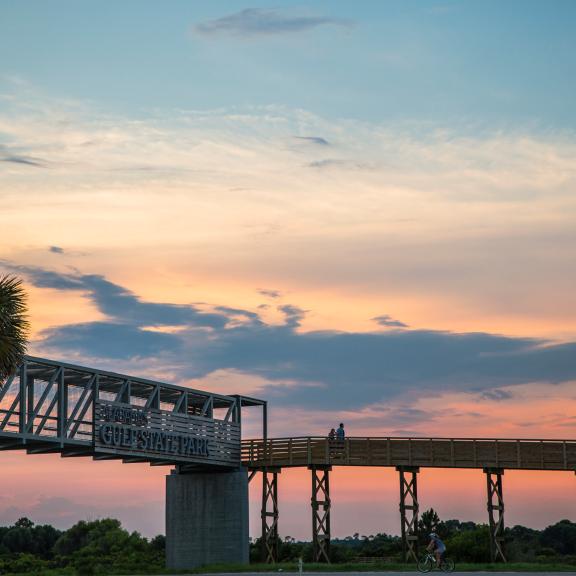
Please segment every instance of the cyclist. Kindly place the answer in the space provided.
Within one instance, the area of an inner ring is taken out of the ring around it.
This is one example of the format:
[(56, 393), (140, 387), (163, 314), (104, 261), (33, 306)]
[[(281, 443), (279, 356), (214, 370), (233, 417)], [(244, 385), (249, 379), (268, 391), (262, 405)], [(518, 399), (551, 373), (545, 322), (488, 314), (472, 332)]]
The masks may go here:
[(431, 540), (426, 549), (430, 552), (434, 551), (435, 556), (436, 558), (437, 566), (439, 566), (446, 551), (446, 547), (442, 540), (438, 536), (435, 532), (431, 532), (429, 536)]

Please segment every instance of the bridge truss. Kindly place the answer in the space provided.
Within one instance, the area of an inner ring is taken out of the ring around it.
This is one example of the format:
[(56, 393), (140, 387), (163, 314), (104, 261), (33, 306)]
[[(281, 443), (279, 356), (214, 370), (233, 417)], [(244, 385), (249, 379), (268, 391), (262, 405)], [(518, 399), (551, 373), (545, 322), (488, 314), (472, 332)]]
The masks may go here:
[(186, 467), (177, 457), (168, 457), (158, 454), (141, 453), (128, 456), (111, 450), (105, 451), (95, 445), (95, 411), (99, 403), (107, 403), (143, 412), (152, 411), (161, 426), (166, 426), (166, 420), (172, 417), (190, 417), (198, 425), (216, 436), (226, 448), (226, 454), (210, 462), (210, 466), (238, 466), (240, 462), (240, 424), (242, 407), (263, 403), (243, 396), (228, 396), (205, 392), (188, 388), (35, 357), (26, 357), (21, 366), (0, 388), (0, 450), (26, 450), (29, 454), (58, 453), (65, 457), (91, 457), (97, 460), (118, 459), (127, 463), (146, 462), (152, 465), (180, 465)]

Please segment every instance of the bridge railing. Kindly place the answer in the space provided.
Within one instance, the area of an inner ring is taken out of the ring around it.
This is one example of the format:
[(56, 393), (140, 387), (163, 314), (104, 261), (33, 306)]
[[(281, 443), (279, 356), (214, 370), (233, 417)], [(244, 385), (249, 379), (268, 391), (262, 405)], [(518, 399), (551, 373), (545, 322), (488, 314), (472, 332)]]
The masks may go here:
[(242, 463), (251, 468), (324, 465), (365, 466), (410, 466), (464, 468), (492, 468), (554, 470), (576, 470), (576, 440), (508, 439), (484, 438), (360, 437), (348, 437), (344, 441), (332, 440), (319, 436), (303, 436), (282, 438), (246, 440), (242, 442)]

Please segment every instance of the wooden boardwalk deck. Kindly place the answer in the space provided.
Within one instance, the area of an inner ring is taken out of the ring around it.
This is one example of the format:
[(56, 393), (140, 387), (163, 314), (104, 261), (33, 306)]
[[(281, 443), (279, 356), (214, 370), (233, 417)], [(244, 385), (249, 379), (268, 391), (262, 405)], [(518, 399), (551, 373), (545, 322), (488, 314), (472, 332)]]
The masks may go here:
[(494, 468), (528, 470), (576, 470), (576, 440), (454, 438), (350, 437), (343, 441), (331, 441), (324, 437), (293, 437), (281, 438), (248, 440), (242, 441), (242, 463), (251, 469), (318, 466), (400, 466), (454, 468)]

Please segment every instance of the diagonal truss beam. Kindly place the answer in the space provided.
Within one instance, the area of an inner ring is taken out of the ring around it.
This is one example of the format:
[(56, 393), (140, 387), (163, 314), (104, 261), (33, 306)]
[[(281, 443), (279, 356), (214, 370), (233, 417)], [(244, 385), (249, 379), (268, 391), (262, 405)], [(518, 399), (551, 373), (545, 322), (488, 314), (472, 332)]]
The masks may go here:
[(0, 390), (0, 401), (1, 403), (3, 399), (6, 394), (10, 388), (15, 379), (17, 374), (13, 373), (1, 387)]
[(18, 404), (20, 400), (21, 393), (20, 389), (15, 396), (13, 401), (11, 405), (6, 412), (5, 416), (0, 423), (0, 430), (3, 430), (6, 426), (11, 417), (15, 414), (15, 409)]
[(131, 382), (129, 379), (125, 379), (122, 384), (120, 388), (116, 394), (115, 402), (124, 403), (130, 403), (131, 389)]
[(208, 397), (204, 403), (201, 413), (201, 415), (209, 417), (213, 417), (213, 399), (212, 397)]
[(160, 387), (156, 385), (146, 402), (144, 409), (156, 408), (160, 408)]
[(229, 422), (232, 421), (237, 422), (238, 418), (238, 413), (237, 409), (238, 403), (238, 399), (236, 398), (234, 399), (233, 399), (229, 406), (225, 416), (224, 419), (225, 422)]
[(33, 430), (34, 423), (40, 412), (49, 394), (53, 389), (56, 381), (61, 375), (63, 369), (61, 367), (56, 370), (47, 383), (43, 392), (35, 406), (33, 408), (32, 412), (29, 416), (28, 421), (26, 425), (26, 431), (30, 434)]
[[(89, 408), (94, 407), (94, 398), (97, 397), (98, 379), (98, 375), (94, 375), (86, 386), (84, 391), (86, 394), (90, 393), (90, 398), (85, 398), (81, 397), (78, 402), (69, 420), (68, 425), (72, 427), (68, 437), (74, 438), (80, 427), (83, 423)], [(79, 414), (76, 414), (76, 411), (82, 403), (84, 400), (84, 404)]]
[[(93, 387), (96, 380), (97, 376), (93, 375), (85, 386), (70, 415), (67, 419), (66, 429), (68, 432), (76, 420), (82, 420), (87, 411), (87, 408), (90, 406), (93, 399), (92, 394)], [(89, 393), (92, 397), (88, 400), (87, 400)], [(83, 409), (80, 415), (79, 414), (81, 408)]]
[(174, 406), (173, 411), (176, 413), (187, 413), (188, 401), (188, 393), (186, 392), (182, 392)]
[(53, 411), (57, 403), (59, 398), (58, 394), (55, 394), (46, 411), (36, 431), (36, 435), (40, 435), (44, 428), (46, 424), (48, 419)]

